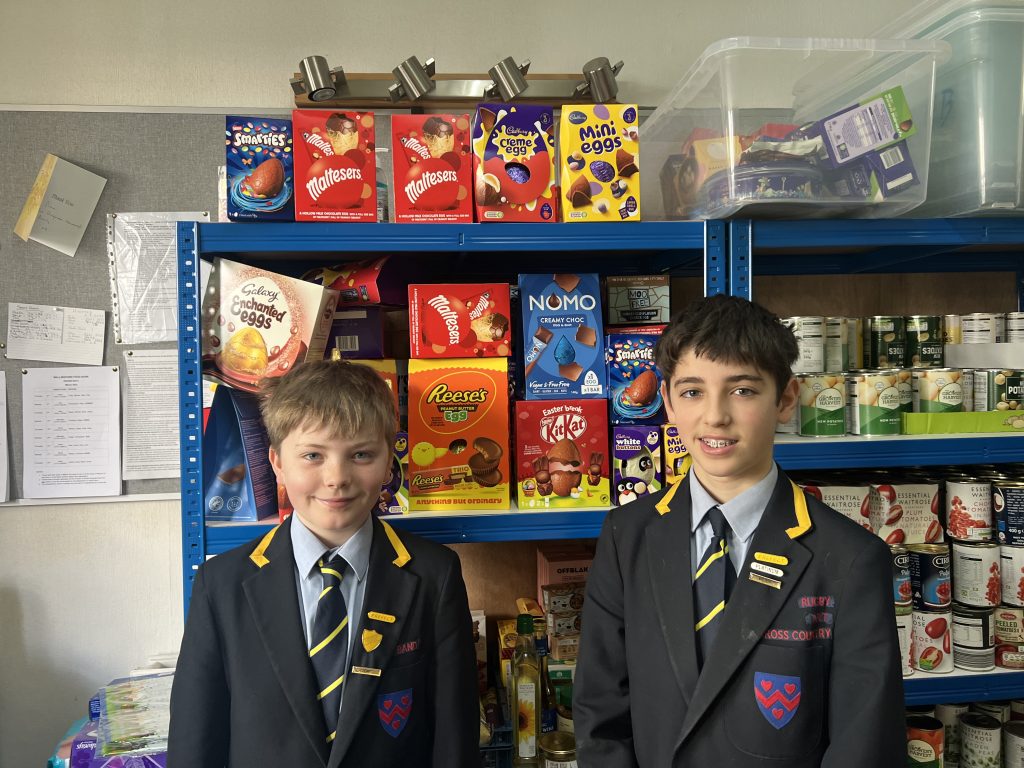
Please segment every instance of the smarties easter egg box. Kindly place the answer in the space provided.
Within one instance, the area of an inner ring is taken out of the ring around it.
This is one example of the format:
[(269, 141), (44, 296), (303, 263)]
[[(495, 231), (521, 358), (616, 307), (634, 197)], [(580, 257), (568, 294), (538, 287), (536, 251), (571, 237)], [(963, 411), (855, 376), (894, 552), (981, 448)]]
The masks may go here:
[(232, 221), (283, 220), (288, 221), (294, 218), (294, 186), (292, 122), (286, 119), (237, 116), (227, 116), (225, 128), (227, 191), (227, 216)]

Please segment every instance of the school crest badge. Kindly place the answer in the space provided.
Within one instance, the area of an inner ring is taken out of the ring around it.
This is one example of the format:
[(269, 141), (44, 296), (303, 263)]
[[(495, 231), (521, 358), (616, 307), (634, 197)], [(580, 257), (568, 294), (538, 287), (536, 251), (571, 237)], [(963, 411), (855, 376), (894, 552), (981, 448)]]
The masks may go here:
[(799, 676), (786, 676), (759, 672), (754, 673), (754, 691), (759, 710), (768, 722), (777, 729), (781, 729), (791, 721), (799, 706), (801, 694), (801, 685)]
[(413, 699), (413, 692), (411, 688), (396, 692), (378, 695), (378, 711), (379, 719), (385, 731), (391, 736), (397, 738), (404, 728), (411, 714)]

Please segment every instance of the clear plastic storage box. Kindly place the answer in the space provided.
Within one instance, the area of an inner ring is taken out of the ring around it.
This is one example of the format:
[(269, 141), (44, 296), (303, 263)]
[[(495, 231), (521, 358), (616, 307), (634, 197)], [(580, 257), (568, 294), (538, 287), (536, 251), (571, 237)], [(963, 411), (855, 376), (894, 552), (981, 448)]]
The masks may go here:
[(741, 37), (723, 40), (710, 46), (641, 127), (641, 164), (645, 219), (676, 219), (742, 217), (779, 217), (896, 216), (923, 203), (927, 182), (936, 63), (949, 56), (948, 44), (933, 40), (868, 40)]
[(926, 202), (913, 215), (941, 217), (963, 215), (1019, 215), (1024, 208), (1024, 181), (1022, 165), (1024, 146), (1024, 112), (1021, 95), (1024, 90), (1024, 2), (972, 2), (968, 0), (949, 0), (945, 2), (925, 2), (883, 28), (883, 35), (948, 41), (952, 49), (951, 58), (937, 69), (931, 157)]

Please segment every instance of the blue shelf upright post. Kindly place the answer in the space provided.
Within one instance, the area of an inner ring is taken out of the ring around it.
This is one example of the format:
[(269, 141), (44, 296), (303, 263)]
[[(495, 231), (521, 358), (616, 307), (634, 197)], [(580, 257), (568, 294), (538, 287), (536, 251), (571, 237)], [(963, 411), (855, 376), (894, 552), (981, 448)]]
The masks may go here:
[(726, 270), (726, 254), (725, 250), (726, 240), (725, 226), (722, 221), (714, 220), (704, 222), (704, 296), (710, 296), (725, 293), (727, 289)]
[(178, 265), (178, 312), (179, 334), (178, 353), (179, 375), (179, 410), (181, 485), (183, 582), (184, 610), (187, 617), (192, 582), (197, 568), (205, 558), (205, 523), (203, 513), (202, 474), (202, 383), (200, 359), (201, 329), (200, 322), (201, 302), (199, 294), (200, 279), (197, 224), (190, 222), (180, 222), (177, 229)]
[(729, 294), (750, 300), (752, 293), (752, 239), (751, 234), (752, 226), (750, 220), (737, 220), (728, 222), (729, 276)]

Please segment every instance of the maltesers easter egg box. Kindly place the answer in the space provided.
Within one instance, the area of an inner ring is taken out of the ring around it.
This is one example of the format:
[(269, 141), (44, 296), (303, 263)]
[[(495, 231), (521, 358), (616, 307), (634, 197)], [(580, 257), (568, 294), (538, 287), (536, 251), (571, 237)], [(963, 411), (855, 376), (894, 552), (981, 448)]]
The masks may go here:
[(295, 220), (302, 221), (375, 222), (377, 217), (374, 118), (373, 112), (350, 112), (294, 110), (292, 124), (295, 140), (294, 164), (295, 176)]
[(469, 115), (432, 114), (428, 115), (393, 115), (392, 120), (392, 149), (394, 176), (395, 221), (399, 223), (470, 223), (473, 219), (472, 182), (472, 158)]
[(503, 283), (488, 284), (410, 284), (408, 288), (409, 302), (410, 358), (422, 358), (508, 357), (512, 349), (512, 335), (510, 301), (510, 285)]

